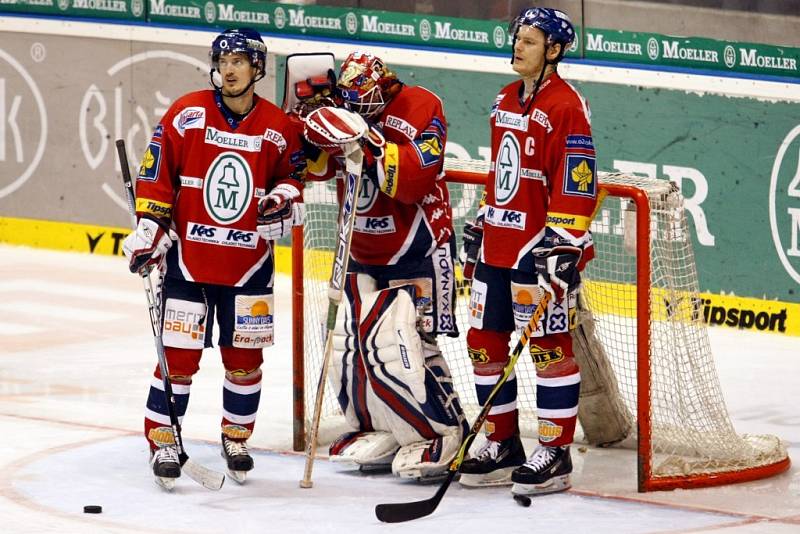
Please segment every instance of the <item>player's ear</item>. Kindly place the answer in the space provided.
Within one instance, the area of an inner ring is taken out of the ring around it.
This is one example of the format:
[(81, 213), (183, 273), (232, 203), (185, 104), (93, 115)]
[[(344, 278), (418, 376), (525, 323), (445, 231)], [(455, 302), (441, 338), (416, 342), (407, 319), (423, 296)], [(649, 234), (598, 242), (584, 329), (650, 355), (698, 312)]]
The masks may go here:
[(552, 43), (547, 49), (546, 55), (549, 62), (551, 62), (556, 60), (559, 56), (564, 45), (561, 43)]

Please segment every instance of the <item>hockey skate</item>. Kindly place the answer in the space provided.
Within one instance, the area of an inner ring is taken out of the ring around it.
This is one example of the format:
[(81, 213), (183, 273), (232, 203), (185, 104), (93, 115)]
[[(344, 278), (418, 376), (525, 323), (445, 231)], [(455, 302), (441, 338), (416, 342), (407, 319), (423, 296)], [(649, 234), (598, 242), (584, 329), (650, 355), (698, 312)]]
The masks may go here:
[(524, 449), (519, 436), (515, 435), (510, 438), (500, 441), (487, 440), (476, 453), (474, 458), (468, 459), (463, 462), (460, 469), (460, 484), (470, 487), (511, 485), (511, 472), (524, 463), (525, 459)]
[(537, 495), (553, 493), (567, 490), (571, 487), (570, 476), (572, 465), (569, 446), (557, 447), (549, 447), (539, 445), (529, 459), (520, 467), (513, 471), (511, 478), (514, 483), (512, 490), (512, 494)]
[(181, 474), (181, 469), (176, 446), (172, 445), (168, 445), (150, 451), (150, 464), (152, 468), (156, 483), (167, 491), (171, 491), (174, 487), (177, 479)]
[(222, 440), (221, 455), (226, 460), (228, 473), (229, 477), (240, 484), (244, 483), (248, 472), (253, 469), (254, 465), (253, 459), (249, 453), (246, 441), (236, 441), (229, 438), (224, 434), (222, 434)]

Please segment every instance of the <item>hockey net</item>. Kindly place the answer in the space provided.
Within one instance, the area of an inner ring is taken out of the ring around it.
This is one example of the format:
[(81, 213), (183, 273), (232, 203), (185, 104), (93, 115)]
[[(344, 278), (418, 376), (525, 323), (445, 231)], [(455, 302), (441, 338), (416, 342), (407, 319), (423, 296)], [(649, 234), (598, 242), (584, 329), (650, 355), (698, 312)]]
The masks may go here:
[[(578, 328), (573, 337), (582, 377), (577, 440), (599, 445), (617, 444), (637, 449), (639, 491), (708, 486), (765, 478), (789, 468), (789, 457), (779, 438), (769, 435), (739, 435), (732, 426), (720, 387), (702, 311), (694, 254), (680, 191), (668, 181), (600, 172), (601, 203), (592, 225), (596, 255), (583, 274), (584, 287)], [(305, 226), (293, 235), (293, 275), (295, 342), (295, 450), (303, 449), (305, 428), (310, 424), (322, 361), (328, 300), (327, 293), (339, 211), (334, 181), (309, 183), (304, 194), (307, 208)], [(445, 166), (458, 241), (464, 221), (474, 215), (488, 168), (487, 162), (447, 159)], [(438, 339), (449, 366), (470, 423), (478, 413), (471, 363), (466, 350), (468, 289), (460, 285), (457, 309), (461, 337)], [(517, 363), (518, 402), (522, 434), (536, 436), (535, 366), (524, 356)], [(319, 443), (329, 442), (346, 429), (331, 386), (326, 386)]]

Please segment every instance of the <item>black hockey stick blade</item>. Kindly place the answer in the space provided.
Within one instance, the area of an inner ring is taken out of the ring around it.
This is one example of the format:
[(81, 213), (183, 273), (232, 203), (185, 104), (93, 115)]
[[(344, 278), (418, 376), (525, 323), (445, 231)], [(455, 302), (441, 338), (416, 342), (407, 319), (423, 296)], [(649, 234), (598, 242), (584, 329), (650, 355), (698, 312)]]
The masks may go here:
[(378, 504), (375, 509), (376, 517), (381, 521), (387, 523), (397, 523), (409, 521), (430, 515), (435, 511), (442, 499), (449, 486), (454, 479), (458, 469), (450, 469), (445, 480), (434, 495), (431, 498), (418, 501), (402, 503), (394, 503)]

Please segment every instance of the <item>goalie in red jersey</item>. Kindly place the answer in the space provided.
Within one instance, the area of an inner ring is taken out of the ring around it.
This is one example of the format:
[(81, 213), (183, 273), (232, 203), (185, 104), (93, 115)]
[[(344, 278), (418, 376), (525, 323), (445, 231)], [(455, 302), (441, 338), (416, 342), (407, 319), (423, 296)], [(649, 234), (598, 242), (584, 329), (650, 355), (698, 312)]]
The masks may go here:
[(447, 128), (441, 100), (427, 89), (403, 84), (381, 58), (365, 52), (354, 52), (343, 62), (332, 102), (341, 105), (317, 108), (304, 117), (306, 138), (319, 149), (309, 160), (308, 180), (320, 180), (342, 175), (344, 168), (341, 157), (343, 145), (360, 138), (364, 154), (361, 188), (358, 197), (345, 294), (348, 305), (340, 306), (334, 336), (332, 380), (339, 403), (352, 430), (330, 445), (332, 460), (352, 462), (364, 468), (389, 468), (402, 478), (426, 479), (442, 474), (460, 445), (467, 426), (449, 371), (435, 339), (439, 335), (458, 336), (455, 317), (454, 236), (449, 195), (442, 175)]
[[(151, 264), (163, 268), (163, 286), (160, 302), (162, 333), (178, 418), (182, 419), (187, 407), (192, 377), (198, 370), (203, 349), (211, 346), (215, 318), (219, 329), (218, 340), (224, 368), (221, 433), (222, 451), (232, 478), (241, 483), (254, 464), (246, 443), (253, 430), (260, 398), (262, 349), (273, 344), (273, 241), (285, 235), (302, 220), (301, 194), (306, 163), (300, 131), (281, 109), (255, 94), (253, 85), (265, 75), (267, 49), (257, 31), (243, 28), (224, 31), (214, 39), (211, 50), (211, 83), (215, 89), (193, 92), (176, 100), (156, 126), (136, 177), (138, 228), (125, 240), (123, 248), (133, 273)], [(157, 482), (170, 490), (181, 472), (160, 373), (157, 367), (147, 400), (144, 427), (151, 453), (151, 464)]]
[(533, 494), (562, 491), (570, 487), (571, 460), (570, 451), (577, 417), (580, 377), (569, 333), (574, 324), (582, 268), (593, 256), (593, 243), (589, 228), (597, 198), (594, 145), (591, 134), (589, 109), (582, 95), (558, 74), (557, 65), (576, 37), (568, 15), (551, 8), (524, 9), (512, 22), (509, 31), (514, 40), (512, 66), (521, 78), (500, 90), (491, 111), (491, 169), (487, 177), (486, 196), (475, 224), (467, 224), (464, 250), (468, 264), (476, 263), (471, 288), (468, 348), (473, 364), (478, 401), (484, 404), (509, 359), (509, 342), (512, 331), (526, 327), (544, 290), (554, 295), (528, 345), (537, 373), (538, 446), (527, 460), (519, 437), (516, 376), (512, 373), (497, 395), (485, 423), (487, 441), (461, 467), (461, 485), (473, 486), (514, 484), (512, 493)]

